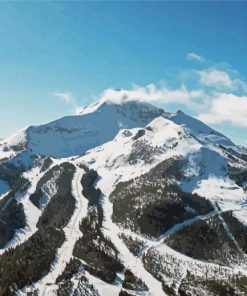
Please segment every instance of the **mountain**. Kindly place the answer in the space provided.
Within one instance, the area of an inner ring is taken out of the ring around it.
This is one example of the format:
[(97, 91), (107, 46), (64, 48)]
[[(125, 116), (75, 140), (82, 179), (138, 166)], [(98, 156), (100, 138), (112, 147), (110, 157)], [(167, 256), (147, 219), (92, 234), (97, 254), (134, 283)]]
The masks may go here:
[(144, 126), (155, 117), (162, 115), (164, 111), (146, 103), (128, 102), (124, 102), (120, 105), (114, 104), (110, 101), (101, 100), (88, 107), (77, 116), (67, 116), (44, 125), (38, 126), (32, 126), (13, 136), (5, 141), (6, 149), (12, 149), (17, 150), (25, 148), (36, 154), (56, 157), (67, 157), (83, 153), (90, 149), (100, 145), (113, 139), (120, 129), (125, 128), (130, 128), (138, 126)]
[(81, 295), (104, 296), (155, 295), (247, 295), (247, 268), (246, 264), (247, 244), (247, 153), (245, 148), (237, 146), (229, 139), (198, 120), (179, 111), (170, 113), (149, 104), (124, 98), (121, 102), (101, 100), (84, 109), (79, 115), (65, 117), (40, 126), (32, 126), (0, 142), (0, 295)]

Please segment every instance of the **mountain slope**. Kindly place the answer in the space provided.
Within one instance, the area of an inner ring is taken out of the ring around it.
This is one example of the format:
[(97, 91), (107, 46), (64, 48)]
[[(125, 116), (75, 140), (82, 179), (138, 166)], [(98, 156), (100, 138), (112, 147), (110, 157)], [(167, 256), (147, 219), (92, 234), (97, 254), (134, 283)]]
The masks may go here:
[(126, 102), (121, 105), (114, 104), (110, 101), (103, 101), (86, 108), (79, 116), (67, 116), (47, 124), (39, 126), (32, 126), (6, 141), (5, 149), (12, 148), (16, 150), (20, 149), (24, 146), (35, 154), (57, 157), (66, 157), (80, 154), (90, 149), (100, 145), (112, 139), (120, 129), (144, 126), (154, 118), (164, 113), (164, 111), (146, 103)]
[(181, 112), (169, 113), (150, 105), (134, 101), (124, 101), (118, 104), (107, 101), (100, 101), (82, 111), (80, 115), (63, 118), (45, 125), (29, 128), (1, 142), (0, 179), (0, 240), (1, 244), (0, 267), (0, 295), (101, 295), (105, 296), (146, 295), (245, 295), (247, 291), (247, 219), (246, 204), (247, 159), (246, 150), (235, 145), (231, 140), (197, 120)]

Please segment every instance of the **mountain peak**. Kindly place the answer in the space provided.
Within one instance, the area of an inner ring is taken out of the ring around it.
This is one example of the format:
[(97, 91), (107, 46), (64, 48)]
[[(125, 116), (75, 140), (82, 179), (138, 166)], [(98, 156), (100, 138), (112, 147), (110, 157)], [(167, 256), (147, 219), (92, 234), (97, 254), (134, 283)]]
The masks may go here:
[(31, 126), (19, 134), (22, 141), (18, 141), (19, 136), (18, 134), (10, 138), (7, 142), (8, 149), (12, 149), (14, 146), (19, 147), (18, 143), (21, 142), (21, 149), (24, 146), (35, 154), (57, 157), (66, 157), (78, 155), (113, 139), (120, 130), (124, 128), (144, 127), (155, 118), (164, 114), (165, 111), (147, 103), (135, 100), (131, 100), (124, 98), (118, 101), (113, 101), (111, 98), (107, 99), (105, 97), (85, 108), (79, 115), (67, 116), (43, 125), (37, 126)]
[(1, 151), (19, 151), (25, 149), (29, 149), (32, 153), (60, 158), (61, 157), (67, 157), (79, 155), (106, 142), (111, 141), (118, 133), (122, 129), (143, 128), (151, 124), (157, 129), (165, 125), (169, 125), (171, 130), (173, 127), (170, 123), (172, 122), (183, 127), (192, 136), (196, 138), (202, 143), (232, 147), (236, 146), (227, 138), (200, 121), (186, 114), (179, 110), (172, 114), (146, 102), (129, 98), (122, 90), (117, 90), (114, 94), (117, 92), (121, 95), (117, 97), (108, 96), (104, 96), (99, 100), (85, 108), (79, 115), (67, 116), (43, 125), (37, 126), (31, 126), (27, 129), (23, 130), (2, 142)]
[[(147, 111), (156, 110), (163, 110), (147, 102), (137, 99), (133, 99), (129, 98), (127, 94), (124, 93), (122, 89), (118, 89), (113, 91), (120, 93), (123, 92), (120, 96), (112, 97), (108, 97), (104, 96), (95, 102), (87, 106), (76, 115), (81, 115), (89, 113), (95, 112), (103, 107), (107, 106), (111, 107), (109, 106), (121, 107), (125, 109), (146, 109)], [(164, 110), (163, 113), (165, 113)]]
[(228, 138), (222, 134), (213, 129), (198, 119), (186, 114), (179, 110), (178, 111), (170, 115), (169, 118), (171, 120), (175, 123), (179, 125), (181, 125), (187, 130), (189, 134), (196, 138), (203, 143), (211, 143), (214, 145), (222, 145), (226, 146), (231, 147), (235, 146), (233, 142)]

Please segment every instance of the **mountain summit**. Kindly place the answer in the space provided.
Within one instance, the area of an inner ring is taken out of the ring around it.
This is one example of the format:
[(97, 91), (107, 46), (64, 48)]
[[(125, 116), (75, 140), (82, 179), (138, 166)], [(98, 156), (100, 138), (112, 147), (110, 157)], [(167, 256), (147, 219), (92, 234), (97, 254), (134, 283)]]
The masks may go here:
[(0, 295), (68, 295), (111, 296), (212, 295), (247, 295), (247, 268), (246, 264), (247, 244), (247, 154), (245, 149), (234, 144), (231, 140), (202, 122), (179, 111), (170, 113), (149, 104), (124, 98), (120, 101), (101, 100), (84, 109), (77, 115), (64, 117), (41, 126), (31, 126), (0, 142)]
[(6, 141), (6, 143), (10, 149), (13, 146), (18, 148), (23, 146), (37, 154), (56, 157), (65, 157), (77, 155), (85, 152), (90, 149), (100, 145), (108, 141), (113, 139), (120, 129), (124, 128), (143, 127), (150, 121), (156, 117), (165, 114), (163, 110), (149, 104), (132, 101), (133, 102), (124, 102), (121, 104), (115, 104), (110, 101), (105, 100), (101, 100), (86, 108), (78, 116), (67, 116), (46, 124), (38, 126), (32, 126)]

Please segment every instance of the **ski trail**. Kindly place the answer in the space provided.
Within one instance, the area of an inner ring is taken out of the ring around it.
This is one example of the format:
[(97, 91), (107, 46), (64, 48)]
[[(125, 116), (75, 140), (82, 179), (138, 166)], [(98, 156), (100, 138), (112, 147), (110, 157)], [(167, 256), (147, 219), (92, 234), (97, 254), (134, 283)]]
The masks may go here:
[[(241, 253), (244, 258), (247, 258), (247, 256), (244, 252), (243, 250), (239, 245), (239, 244), (232, 233), (224, 218), (223, 218), (221, 214), (222, 214), (222, 212), (218, 215), (220, 222), (221, 220), (221, 222), (228, 237), (231, 239), (235, 246), (237, 250)], [(217, 208), (217, 205), (215, 205), (215, 208)], [(244, 268), (246, 268), (246, 265), (244, 265)]]
[(165, 292), (163, 291), (161, 282), (154, 278), (144, 267), (141, 258), (137, 257), (132, 254), (119, 236), (119, 234), (121, 231), (117, 225), (112, 222), (111, 218), (113, 209), (112, 208), (112, 204), (109, 200), (109, 194), (113, 187), (109, 180), (113, 180), (111, 172), (105, 170), (100, 171), (100, 176), (104, 176), (98, 181), (97, 187), (101, 189), (102, 195), (102, 204), (104, 215), (103, 226), (102, 230), (105, 236), (105, 237), (109, 237), (119, 252), (119, 256), (123, 263), (126, 269), (127, 267), (144, 282), (147, 286), (149, 290), (150, 295), (154, 296), (158, 296), (165, 295)]
[[(23, 243), (37, 230), (36, 225), (40, 216), (42, 211), (33, 204), (29, 198), (31, 194), (33, 194), (39, 181), (44, 175), (48, 170), (40, 173), (40, 167), (36, 167), (31, 170), (23, 174), (26, 179), (30, 182), (30, 186), (25, 192), (24, 194), (20, 191), (17, 192), (13, 198), (20, 202), (23, 206), (26, 219), (26, 226), (21, 229), (17, 229), (15, 233), (13, 238), (9, 241), (6, 244), (0, 251), (0, 255), (10, 248), (13, 248)], [(53, 164), (53, 166), (55, 165), (57, 164)]]
[(105, 197), (105, 203), (103, 207), (104, 209), (105, 219), (103, 223), (103, 230), (105, 237), (109, 237), (118, 250), (120, 259), (123, 261), (125, 267), (130, 269), (133, 273), (143, 280), (147, 286), (151, 295), (156, 296), (164, 295), (165, 294), (162, 288), (161, 282), (156, 279), (144, 268), (142, 260), (132, 254), (122, 240), (118, 235), (120, 229), (114, 224), (113, 224), (110, 217), (111, 217), (108, 206), (109, 206), (107, 197)]
[(189, 226), (196, 222), (200, 220), (205, 220), (220, 214), (219, 213), (230, 211), (229, 210), (223, 211), (219, 211), (215, 210), (208, 213), (204, 215), (199, 215), (190, 219), (184, 221), (173, 226), (160, 236), (157, 238), (151, 238), (143, 236), (132, 231), (128, 229), (126, 229), (120, 230), (120, 233), (131, 236), (134, 239), (138, 239), (145, 242), (146, 246), (142, 250), (140, 256), (141, 257), (145, 254), (147, 253), (150, 248), (157, 247), (162, 244), (163, 244), (165, 239), (169, 236), (184, 228), (185, 227)]
[[(140, 240), (144, 242), (146, 246), (143, 248), (139, 256), (141, 258), (143, 258), (143, 255), (148, 253), (147, 252), (152, 248), (157, 248), (165, 244), (165, 239), (169, 236), (184, 228), (185, 227), (189, 226), (196, 222), (200, 220), (206, 220), (212, 217), (217, 216), (218, 216), (222, 223), (225, 229), (225, 230), (230, 238), (235, 244), (237, 249), (246, 257), (246, 255), (239, 246), (237, 242), (234, 237), (230, 231), (221, 214), (224, 213), (231, 211), (238, 211), (240, 207), (235, 207), (234, 209), (220, 210), (216, 208), (215, 207), (215, 211), (213, 211), (204, 215), (200, 215), (195, 217), (191, 219), (186, 220), (180, 223), (175, 225), (166, 231), (166, 232), (156, 239), (152, 239), (141, 235), (134, 232), (128, 229), (125, 229), (121, 230), (121, 233), (130, 236), (134, 239), (136, 239)], [(205, 262), (204, 261), (205, 264), (210, 265), (215, 265), (215, 263)], [(197, 260), (193, 260), (199, 264), (203, 263), (199, 260)], [(179, 258), (180, 255), (181, 257), (181, 254), (177, 252)], [(244, 269), (242, 268), (238, 268), (242, 271)], [(173, 252), (176, 252), (174, 249)], [(245, 264), (244, 267), (245, 269)]]
[(206, 220), (213, 217), (229, 211), (232, 211), (230, 210), (225, 210), (223, 211), (215, 210), (203, 215), (199, 215), (194, 217), (190, 219), (188, 219), (180, 223), (176, 224), (169, 229), (164, 233), (162, 235), (155, 239), (146, 238), (133, 232), (129, 230), (123, 230), (122, 233), (131, 235), (132, 237), (146, 241), (147, 247), (143, 249), (142, 254), (142, 255), (146, 253), (151, 247), (157, 247), (161, 244), (163, 244), (165, 239), (171, 235), (184, 228), (187, 227), (200, 220)]
[(182, 229), (193, 224), (194, 223), (200, 220), (206, 220), (211, 218), (217, 216), (220, 218), (222, 213), (232, 212), (235, 211), (239, 211), (239, 207), (236, 207), (232, 209), (218, 210), (216, 207), (215, 210), (208, 213), (204, 215), (199, 215), (192, 218), (184, 221), (175, 225), (169, 229), (156, 240), (158, 244), (163, 242), (164, 239)]
[[(117, 278), (113, 283), (109, 283), (104, 281), (98, 277), (93, 275), (84, 269), (84, 267), (80, 267), (83, 269), (81, 271), (85, 276), (90, 286), (91, 284), (98, 293), (97, 295), (104, 296), (118, 296), (121, 288), (122, 287), (122, 283), (124, 279), (124, 275), (120, 273), (117, 273)], [(73, 289), (72, 296), (74, 292), (77, 288), (78, 288), (80, 279), (80, 275), (79, 278), (76, 273), (71, 279), (74, 284)], [(83, 260), (76, 257), (74, 258), (76, 258), (81, 262), (83, 266), (88, 264)], [(89, 296), (88, 294), (85, 295)]]
[(76, 166), (76, 170), (72, 182), (72, 193), (76, 200), (75, 209), (73, 215), (70, 220), (67, 226), (63, 230), (65, 234), (65, 240), (61, 247), (56, 251), (56, 257), (51, 266), (49, 273), (38, 282), (33, 285), (29, 287), (26, 287), (20, 291), (19, 295), (26, 295), (22, 294), (36, 289), (39, 291), (39, 295), (43, 296), (50, 295), (56, 295), (58, 287), (55, 283), (58, 276), (61, 274), (72, 257), (74, 245), (79, 238), (83, 235), (79, 228), (80, 223), (87, 214), (88, 201), (82, 194), (82, 189), (81, 180), (84, 170)]
[[(109, 194), (103, 194), (102, 201), (104, 212), (103, 231), (105, 236), (108, 236), (117, 248), (120, 254), (120, 257), (123, 261), (126, 268), (128, 268), (135, 274), (143, 280), (149, 289), (150, 294), (156, 296), (165, 294), (161, 287), (161, 283), (157, 280), (144, 268), (142, 260), (143, 255), (148, 252), (149, 249), (158, 247), (164, 243), (165, 238), (186, 227), (191, 225), (196, 222), (200, 220), (206, 220), (215, 216), (220, 216), (220, 214), (231, 211), (238, 211), (240, 207), (235, 207), (231, 209), (221, 210), (214, 210), (204, 215), (199, 215), (175, 225), (166, 231), (166, 232), (156, 239), (152, 239), (143, 237), (128, 230), (121, 230), (117, 225), (113, 223), (111, 219), (112, 213), (112, 205), (108, 198)], [(146, 242), (147, 247), (143, 249), (140, 257), (137, 257), (132, 254), (118, 235), (120, 233), (131, 234), (133, 237), (140, 238)], [(100, 179), (97, 187), (103, 191), (105, 185), (103, 179)], [(101, 175), (105, 177), (105, 173)]]

